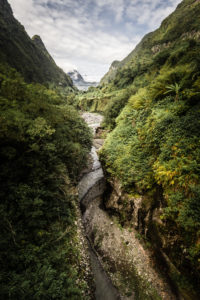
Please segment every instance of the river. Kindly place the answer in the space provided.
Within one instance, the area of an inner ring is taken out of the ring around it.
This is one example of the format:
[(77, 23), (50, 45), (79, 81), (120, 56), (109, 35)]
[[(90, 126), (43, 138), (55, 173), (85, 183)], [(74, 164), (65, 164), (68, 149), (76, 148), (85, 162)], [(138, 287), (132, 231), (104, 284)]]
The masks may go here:
[[(79, 191), (79, 197), (82, 213), (82, 217), (84, 221), (84, 215), (87, 211), (87, 209), (93, 200), (94, 201), (97, 197), (102, 196), (105, 190), (105, 182), (102, 168), (98, 158), (97, 149), (94, 145), (91, 150), (90, 155), (92, 159), (92, 164), (88, 171), (82, 178), (79, 183), (78, 189)], [(96, 252), (92, 244), (89, 238), (89, 251), (91, 263), (92, 271), (94, 277), (95, 285), (95, 300), (119, 300), (120, 298), (119, 293), (113, 285), (109, 277), (104, 270)], [(92, 130), (94, 135), (95, 135), (97, 129), (100, 125), (103, 119), (101, 115), (94, 113), (89, 113), (87, 112), (82, 114), (83, 118)]]

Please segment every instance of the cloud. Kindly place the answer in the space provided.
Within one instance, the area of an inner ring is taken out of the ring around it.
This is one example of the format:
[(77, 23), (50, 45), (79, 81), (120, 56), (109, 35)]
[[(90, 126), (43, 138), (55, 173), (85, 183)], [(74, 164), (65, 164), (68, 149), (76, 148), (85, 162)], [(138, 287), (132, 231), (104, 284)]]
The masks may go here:
[(8, 0), (12, 7), (16, 17), (25, 27), (29, 35), (39, 34), (44, 42), (48, 50), (55, 60), (57, 64), (66, 71), (75, 68), (87, 76), (87, 80), (99, 80), (108, 69), (113, 60), (121, 60), (130, 52), (147, 32), (158, 27), (163, 18), (167, 16), (175, 7), (181, 1), (175, 0), (167, 0), (169, 1), (158, 0), (75, 0)]
[(133, 19), (135, 23), (139, 25), (145, 25), (145, 27), (151, 31), (155, 29), (160, 25), (164, 18), (166, 18), (170, 13), (174, 11), (176, 7), (181, 1), (179, 0), (170, 0), (166, 1), (156, 0), (139, 0), (141, 1), (135, 0), (137, 1), (129, 1), (128, 5), (126, 7), (126, 17), (129, 21)]

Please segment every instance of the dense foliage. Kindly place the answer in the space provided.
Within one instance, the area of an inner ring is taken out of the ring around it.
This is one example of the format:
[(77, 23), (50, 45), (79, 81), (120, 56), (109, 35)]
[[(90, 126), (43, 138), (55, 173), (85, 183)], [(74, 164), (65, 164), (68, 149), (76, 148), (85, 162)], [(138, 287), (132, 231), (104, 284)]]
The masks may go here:
[(191, 272), (190, 280), (198, 286), (200, 277), (200, 248), (199, 244), (200, 232), (200, 127), (199, 119), (200, 115), (200, 96), (199, 57), (200, 43), (188, 41), (187, 53), (172, 63), (172, 57), (176, 57), (177, 52), (170, 53), (165, 63), (157, 73), (156, 78), (143, 86), (144, 80), (137, 92), (131, 96), (128, 103), (115, 121), (118, 125), (109, 135), (100, 155), (109, 176), (118, 178), (122, 184), (125, 191), (131, 194), (138, 193), (142, 195), (152, 195), (157, 186), (161, 186), (166, 203), (161, 218), (165, 225), (164, 234), (171, 235), (173, 230), (177, 240), (168, 252), (174, 263), (183, 273), (187, 274), (189, 268)]
[(80, 267), (80, 254), (78, 248), (78, 238), (75, 224), (76, 216), (76, 196), (73, 185), (77, 180), (80, 169), (85, 165), (86, 156), (91, 146), (91, 133), (79, 115), (72, 107), (65, 105), (65, 101), (57, 93), (38, 84), (26, 84), (20, 75), (13, 69), (0, 65), (0, 163), (1, 161), (0, 176), (1, 185), (0, 194), (0, 224), (1, 228), (0, 251), (0, 299), (82, 299), (85, 288), (85, 283), (82, 279), (83, 271)]

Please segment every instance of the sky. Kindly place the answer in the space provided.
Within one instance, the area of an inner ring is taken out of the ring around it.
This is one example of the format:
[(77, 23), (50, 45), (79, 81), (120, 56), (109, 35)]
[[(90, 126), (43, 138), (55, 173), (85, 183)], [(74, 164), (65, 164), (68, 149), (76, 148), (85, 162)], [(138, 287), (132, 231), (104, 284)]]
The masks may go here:
[(8, 0), (13, 10), (15, 16), (25, 28), (30, 37), (36, 34), (41, 37), (47, 49), (58, 65), (66, 72), (77, 69), (86, 81), (99, 81), (108, 70), (111, 63), (115, 60), (121, 60), (127, 56), (135, 47), (140, 41), (145, 34), (157, 29), (160, 25), (163, 19), (173, 12), (181, 0)]

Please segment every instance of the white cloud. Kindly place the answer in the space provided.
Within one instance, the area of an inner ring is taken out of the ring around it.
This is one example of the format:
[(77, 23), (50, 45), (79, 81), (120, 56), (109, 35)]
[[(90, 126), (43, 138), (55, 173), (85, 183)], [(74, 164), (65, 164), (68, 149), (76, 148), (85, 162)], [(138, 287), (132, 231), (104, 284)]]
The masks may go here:
[(139, 0), (141, 1), (135, 0), (137, 1), (129, 1), (129, 3), (126, 8), (126, 15), (129, 20), (134, 20), (137, 24), (141, 25), (145, 25), (150, 31), (155, 29), (160, 25), (164, 18), (166, 18), (170, 13), (174, 11), (176, 7), (181, 1), (182, 0), (170, 0), (166, 1), (156, 0)]
[(122, 20), (123, 14), (125, 7), (125, 1), (123, 0), (98, 0), (97, 3), (98, 7), (102, 9), (102, 8), (106, 6), (107, 7), (111, 10), (112, 10), (115, 15), (115, 20), (118, 22)]
[(16, 17), (25, 27), (31, 37), (35, 34), (39, 34), (44, 42), (48, 50), (55, 60), (57, 64), (66, 71), (75, 68), (84, 74), (87, 74), (89, 80), (99, 80), (108, 69), (112, 61), (123, 59), (137, 44), (146, 32), (142, 28), (149, 31), (159, 26), (160, 22), (171, 12), (180, 1), (178, 0), (168, 0), (167, 3), (160, 0), (77, 0), (8, 0), (12, 7)]

